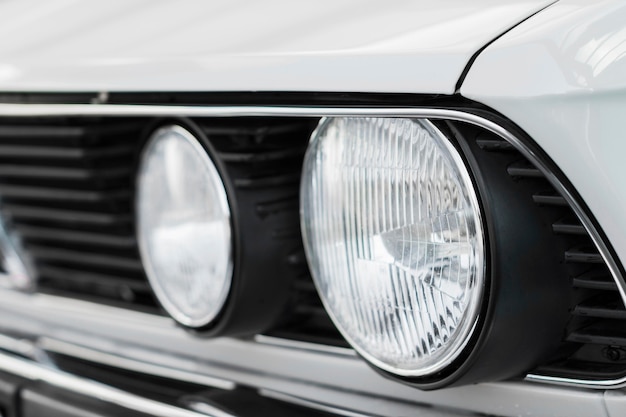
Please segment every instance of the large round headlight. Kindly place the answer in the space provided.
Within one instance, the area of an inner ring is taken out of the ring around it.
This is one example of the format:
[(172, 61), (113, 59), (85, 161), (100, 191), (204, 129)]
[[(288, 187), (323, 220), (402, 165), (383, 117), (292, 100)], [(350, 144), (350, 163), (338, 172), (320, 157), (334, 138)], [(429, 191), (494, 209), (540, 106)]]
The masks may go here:
[(201, 327), (211, 323), (221, 311), (229, 293), (233, 271), (230, 210), (224, 185), (216, 168), (205, 149), (191, 133), (179, 126), (167, 126), (156, 131), (145, 146), (138, 171), (136, 208), (138, 238), (141, 255), (151, 286), (162, 305), (178, 322), (191, 327)]
[(323, 120), (314, 134), (305, 159), (302, 182), (301, 217), (306, 251), (317, 288), (326, 307), (338, 328), (359, 353), (379, 368), (400, 376), (428, 376), (441, 371), (459, 357), (473, 334), (479, 318), (485, 285), (485, 240), (477, 194), (461, 156), (450, 142), (433, 124), (424, 120), (369, 118), (331, 118)]

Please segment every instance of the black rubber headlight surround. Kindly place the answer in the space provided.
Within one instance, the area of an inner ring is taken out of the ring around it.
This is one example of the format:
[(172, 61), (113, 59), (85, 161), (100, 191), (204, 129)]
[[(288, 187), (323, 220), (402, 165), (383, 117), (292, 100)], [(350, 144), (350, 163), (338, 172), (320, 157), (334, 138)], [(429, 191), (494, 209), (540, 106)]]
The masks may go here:
[(402, 379), (425, 389), (515, 376), (529, 369), (558, 343), (567, 315), (567, 301), (550, 300), (567, 291), (567, 283), (563, 280), (547, 283), (541, 278), (551, 271), (557, 276), (563, 276), (558, 259), (545, 251), (545, 239), (553, 239), (528, 207), (525, 199), (507, 192), (506, 166), (477, 154), (470, 143), (453, 127), (423, 119), (357, 118), (325, 118), (314, 133), (305, 159), (301, 188), (301, 221), (307, 256), (318, 291), (331, 317), (344, 336), (367, 361), (384, 374)]

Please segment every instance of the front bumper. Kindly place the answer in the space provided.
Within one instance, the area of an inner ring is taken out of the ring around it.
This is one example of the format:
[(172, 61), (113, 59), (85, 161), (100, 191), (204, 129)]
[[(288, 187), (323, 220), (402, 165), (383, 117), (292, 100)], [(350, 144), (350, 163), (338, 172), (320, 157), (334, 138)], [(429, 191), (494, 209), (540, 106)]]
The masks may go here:
[[(490, 383), (428, 392), (424, 392), (396, 384), (379, 376), (349, 350), (315, 350), (303, 344), (289, 346), (270, 339), (242, 339), (224, 338), (210, 341), (186, 338), (185, 332), (165, 318), (84, 302), (44, 295), (31, 295), (0, 292), (0, 327), (5, 335), (0, 340), (0, 370), (3, 381), (21, 381), (9, 396), (14, 403), (3, 404), (6, 416), (17, 403), (22, 411), (30, 410), (22, 402), (37, 399), (33, 406), (35, 411), (47, 397), (59, 398), (60, 394), (74, 396), (81, 401), (62, 402), (61, 414), (83, 403), (92, 411), (94, 404), (100, 404), (104, 417), (110, 408), (116, 416), (122, 409), (130, 415), (181, 416), (220, 415), (219, 412), (231, 412), (210, 399), (200, 401), (200, 410), (193, 411), (186, 400), (192, 390), (184, 389), (185, 395), (176, 396), (176, 386), (193, 387), (199, 393), (229, 393), (233, 396), (246, 395), (246, 401), (233, 401), (254, 405), (234, 415), (263, 415), (256, 401), (266, 403), (268, 395), (277, 408), (275, 414), (294, 415), (294, 410), (285, 411), (282, 407), (299, 404), (298, 413), (312, 413), (320, 408), (335, 415), (401, 415), (448, 416), (478, 413), (489, 415), (517, 415), (521, 409), (530, 415), (581, 416), (618, 416), (626, 412), (626, 396), (623, 390), (609, 391), (576, 389), (523, 382)], [(85, 371), (93, 367), (133, 376), (120, 385), (107, 377), (107, 373)], [(146, 380), (161, 388), (168, 388), (168, 395), (145, 388)], [(44, 388), (43, 393), (30, 387)]]

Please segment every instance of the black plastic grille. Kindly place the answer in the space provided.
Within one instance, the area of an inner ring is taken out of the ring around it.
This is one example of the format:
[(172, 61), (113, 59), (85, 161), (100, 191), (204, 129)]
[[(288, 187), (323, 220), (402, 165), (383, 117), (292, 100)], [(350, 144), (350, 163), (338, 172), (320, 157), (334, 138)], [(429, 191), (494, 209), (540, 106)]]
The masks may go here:
[(36, 264), (40, 290), (45, 291), (136, 305), (140, 307), (154, 306), (154, 302), (140, 263), (135, 239), (132, 206), (134, 156), (143, 121), (131, 119), (89, 119), (73, 120), (51, 119), (21, 120), (3, 120), (0, 129), (0, 195), (2, 199), (2, 212)]
[[(116, 118), (45, 118), (41, 119), (0, 119), (0, 193), (2, 212), (34, 261), (38, 278), (38, 291), (157, 313), (161, 312), (149, 286), (140, 259), (135, 235), (134, 196), (135, 168), (145, 135), (158, 126), (177, 121), (167, 120)], [(281, 337), (335, 344), (345, 344), (326, 315), (312, 283), (304, 255), (299, 230), (298, 199), (301, 165), (310, 135), (317, 123), (315, 119), (278, 119), (266, 118), (200, 119), (193, 120), (216, 150), (216, 155), (225, 167), (231, 184), (262, 220), (269, 225), (273, 239), (280, 242), (283, 259), (291, 276), (292, 288), (284, 320), (268, 333)]]

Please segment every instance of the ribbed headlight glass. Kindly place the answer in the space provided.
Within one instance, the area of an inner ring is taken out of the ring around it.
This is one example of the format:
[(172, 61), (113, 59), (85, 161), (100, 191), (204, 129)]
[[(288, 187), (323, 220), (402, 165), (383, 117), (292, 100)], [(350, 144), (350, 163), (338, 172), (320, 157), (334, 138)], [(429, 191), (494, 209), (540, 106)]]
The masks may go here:
[(376, 366), (401, 376), (426, 376), (441, 371), (459, 356), (470, 339), (478, 321), (485, 283), (485, 244), (478, 200), (468, 171), (459, 153), (445, 136), (428, 120), (389, 118), (355, 118), (324, 118), (314, 133), (305, 159), (301, 189), (301, 220), (307, 256), (315, 283), (325, 306), (338, 328), (359, 353)]
[(141, 256), (151, 285), (160, 302), (173, 318), (186, 326), (199, 327), (207, 325), (218, 315), (225, 303), (230, 289), (233, 270), (230, 213), (225, 187), (216, 168), (207, 152), (196, 138), (188, 131), (179, 126), (167, 126), (156, 131), (145, 146), (139, 168), (137, 182), (137, 230)]

